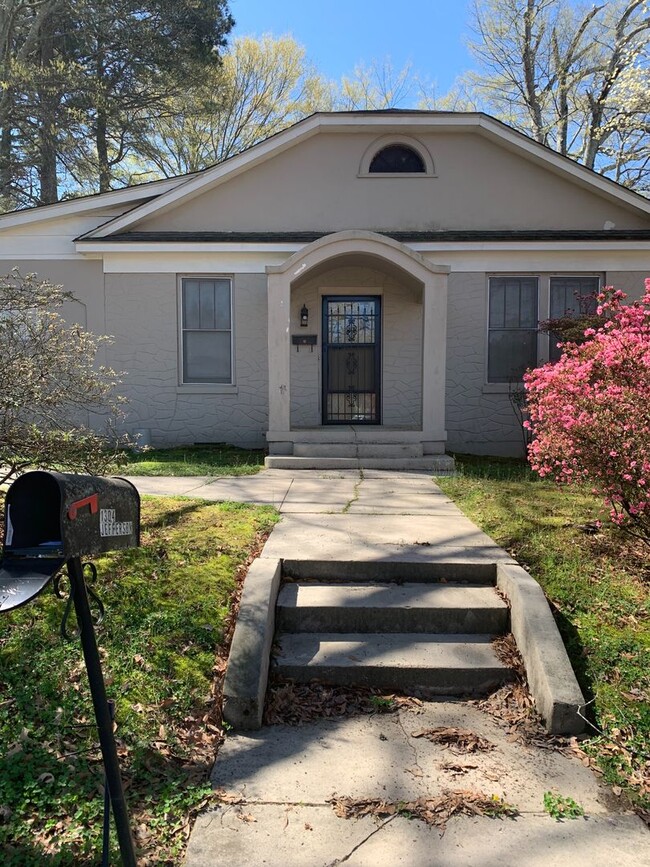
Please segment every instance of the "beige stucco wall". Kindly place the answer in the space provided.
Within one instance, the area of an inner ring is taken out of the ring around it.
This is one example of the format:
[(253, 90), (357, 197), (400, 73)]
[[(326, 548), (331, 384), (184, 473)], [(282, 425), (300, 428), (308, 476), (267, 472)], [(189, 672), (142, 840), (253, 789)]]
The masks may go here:
[(602, 229), (608, 220), (619, 228), (648, 228), (650, 220), (548, 168), (537, 164), (474, 132), (457, 133), (417, 133), (417, 138), (426, 146), (434, 160), (437, 177), (357, 177), (364, 152), (382, 133), (320, 133), (173, 210), (140, 222), (135, 228), (148, 231), (294, 231), (299, 230), (330, 231), (359, 228), (372, 230), (499, 229)]
[(605, 274), (605, 285), (612, 286), (623, 291), (627, 294), (630, 301), (638, 300), (644, 295), (645, 280), (650, 277), (650, 260), (648, 271), (640, 272), (626, 271), (628, 272), (608, 270)]
[[(382, 298), (382, 423), (386, 426), (417, 427), (421, 424), (422, 392), (422, 292), (376, 268), (355, 266), (335, 268), (294, 288), (291, 302), (292, 334), (310, 333), (317, 334), (318, 344), (312, 353), (308, 347), (301, 347), (298, 352), (292, 348), (291, 359), (291, 427), (312, 427), (321, 425), (322, 295), (340, 294), (379, 294)], [(300, 310), (304, 303), (309, 310), (310, 320), (308, 328), (304, 329), (299, 326)]]
[(150, 429), (152, 443), (163, 445), (198, 442), (233, 442), (245, 446), (263, 446), (268, 422), (268, 368), (266, 352), (266, 277), (259, 274), (237, 274), (233, 280), (234, 303), (235, 388), (179, 385), (178, 348), (178, 283), (176, 274), (107, 274), (106, 279), (106, 327), (116, 337), (108, 355), (114, 367), (128, 372), (122, 388), (129, 401), (128, 430)]
[(68, 321), (77, 323), (98, 334), (106, 333), (103, 300), (103, 277), (101, 261), (10, 259), (4, 258), (0, 265), (0, 272), (7, 275), (14, 266), (18, 268), (22, 274), (36, 273), (39, 278), (62, 286), (73, 294), (76, 300), (65, 304), (63, 314)]
[(522, 451), (521, 434), (510, 405), (507, 394), (485, 390), (487, 322), (487, 292), (486, 275), (479, 273), (453, 273), (449, 275), (448, 316), (446, 423), (448, 434), (448, 450), (460, 452), (508, 455)]

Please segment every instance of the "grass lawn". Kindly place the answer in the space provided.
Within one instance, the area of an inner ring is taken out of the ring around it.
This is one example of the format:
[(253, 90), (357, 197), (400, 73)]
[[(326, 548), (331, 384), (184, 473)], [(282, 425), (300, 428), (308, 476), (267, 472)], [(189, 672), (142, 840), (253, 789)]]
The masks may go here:
[(227, 444), (201, 445), (163, 449), (148, 449), (141, 452), (127, 453), (126, 462), (120, 471), (123, 475), (138, 476), (227, 476), (256, 474), (264, 465), (264, 451), (242, 449)]
[[(109, 697), (116, 701), (116, 736), (129, 810), (139, 852), (139, 865), (179, 864), (192, 816), (208, 799), (207, 775), (222, 733), (217, 685), (225, 664), (223, 646), (231, 625), (231, 603), (246, 564), (278, 517), (272, 508), (174, 498), (143, 498), (142, 548), (96, 559), (99, 574), (95, 588), (106, 607), (106, 620), (96, 629)], [(48, 588), (36, 601), (0, 619), (0, 862), (5, 867), (32, 865), (97, 865), (101, 856), (103, 770), (79, 639), (65, 642), (59, 632), (64, 605)], [(120, 860), (113, 834), (111, 864)]]
[(634, 542), (614, 528), (592, 534), (592, 522), (603, 517), (600, 502), (586, 489), (561, 487), (541, 480), (521, 462), (457, 455), (458, 476), (436, 479), (443, 491), (455, 501), (462, 511), (516, 558), (540, 582), (550, 600), (573, 665), (589, 704), (587, 715), (592, 725), (585, 749), (595, 758), (607, 781), (620, 788), (641, 808), (650, 809), (650, 549), (641, 542)]

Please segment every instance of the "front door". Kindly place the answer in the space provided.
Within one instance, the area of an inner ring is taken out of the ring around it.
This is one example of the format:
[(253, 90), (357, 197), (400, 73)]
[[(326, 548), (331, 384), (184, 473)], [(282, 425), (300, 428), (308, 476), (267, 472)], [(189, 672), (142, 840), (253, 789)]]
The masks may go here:
[(377, 296), (324, 296), (323, 301), (323, 370), (322, 374), (323, 394), (323, 424), (342, 424), (351, 425), (380, 423), (380, 384), (381, 362), (380, 346), (381, 324), (381, 298)]

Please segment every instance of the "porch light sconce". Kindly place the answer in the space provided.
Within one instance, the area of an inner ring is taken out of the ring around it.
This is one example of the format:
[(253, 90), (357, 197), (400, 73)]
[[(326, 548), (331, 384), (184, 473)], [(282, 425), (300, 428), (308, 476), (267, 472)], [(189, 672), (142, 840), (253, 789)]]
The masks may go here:
[(309, 321), (309, 312), (307, 307), (304, 303), (300, 311), (300, 327), (308, 327)]

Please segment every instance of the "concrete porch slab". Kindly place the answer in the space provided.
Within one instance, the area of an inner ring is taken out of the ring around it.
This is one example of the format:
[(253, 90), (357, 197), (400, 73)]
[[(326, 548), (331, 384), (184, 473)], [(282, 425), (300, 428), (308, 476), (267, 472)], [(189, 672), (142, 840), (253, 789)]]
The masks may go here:
[[(212, 775), (214, 786), (244, 803), (225, 805), (200, 816), (193, 831), (186, 858), (186, 867), (223, 867), (244, 863), (253, 867), (333, 867), (342, 863), (364, 867), (431, 867), (438, 864), (447, 867), (514, 867), (521, 864), (527, 867), (610, 867), (611, 863), (640, 867), (646, 863), (648, 834), (640, 819), (617, 808), (616, 800), (577, 759), (534, 746), (526, 747), (507, 738), (507, 729), (476, 708), (459, 702), (424, 703), (420, 714), (409, 711), (312, 723), (300, 727), (274, 726), (250, 736), (230, 736), (223, 745)], [(471, 790), (501, 796), (520, 811), (516, 820), (461, 816), (450, 819), (444, 836), (435, 828), (405, 817), (340, 819), (327, 802), (331, 797), (376, 798), (394, 802), (437, 796), (445, 790)], [(468, 728), (494, 745), (492, 750), (461, 756), (411, 733), (440, 726)], [(551, 790), (573, 798), (585, 809), (586, 818), (559, 823), (543, 812), (544, 792)]]
[(369, 817), (353, 820), (338, 819), (330, 806), (298, 804), (278, 805), (227, 806), (198, 817), (188, 848), (186, 867), (231, 867), (242, 864), (252, 867), (331, 867), (345, 863), (346, 867), (498, 867), (568, 867), (609, 867), (613, 864), (624, 864), (628, 867), (646, 867), (642, 848), (644, 832), (636, 816), (598, 817), (567, 823), (552, 823), (548, 816), (528, 815), (513, 821), (477, 817), (452, 819), (442, 838), (438, 829), (398, 816), (383, 821)]
[[(395, 713), (324, 720), (299, 726), (270, 726), (256, 732), (228, 736), (220, 750), (210, 779), (215, 787), (245, 798), (249, 802), (324, 803), (335, 794), (354, 798), (375, 797), (391, 800), (408, 800), (440, 794), (444, 789), (477, 789), (503, 797), (523, 812), (543, 812), (543, 793), (553, 788), (574, 798), (591, 815), (604, 815), (612, 809), (612, 795), (578, 759), (535, 746), (526, 747), (508, 738), (508, 727), (500, 726), (492, 717), (466, 702), (442, 701), (424, 702), (420, 712), (401, 710)], [(413, 738), (411, 733), (438, 727), (456, 727), (470, 730), (495, 746), (490, 750), (461, 755), (423, 738)], [(442, 768), (445, 763), (471, 767), (460, 773)]]
[(451, 547), (460, 550), (487, 549), (498, 550), (494, 542), (457, 511), (448, 517), (426, 515), (418, 516), (416, 521), (411, 515), (371, 515), (349, 514), (321, 515), (300, 514), (280, 523), (274, 530), (264, 549), (263, 556), (278, 558), (294, 558), (297, 551), (303, 559), (365, 560), (382, 559), (400, 554), (404, 557), (425, 558), (427, 554), (440, 555), (442, 548)]

